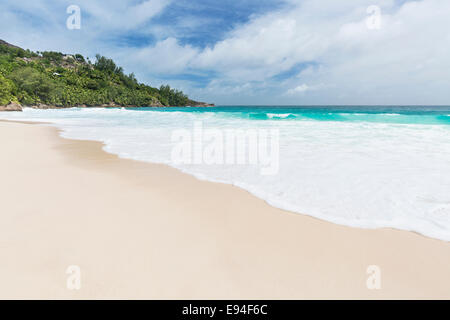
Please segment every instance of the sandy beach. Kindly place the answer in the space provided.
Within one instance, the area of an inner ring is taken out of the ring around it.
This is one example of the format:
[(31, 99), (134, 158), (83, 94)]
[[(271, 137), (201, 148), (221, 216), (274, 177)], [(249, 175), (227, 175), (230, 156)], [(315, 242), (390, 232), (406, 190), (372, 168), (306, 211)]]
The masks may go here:
[[(245, 191), (233, 186), (202, 181), (167, 166), (122, 159), (102, 151), (102, 143), (62, 139), (55, 128), (43, 125), (7, 122), (0, 122), (1, 149), (0, 166), (0, 299), (38, 298), (43, 299), (275, 299), (339, 299), (450, 298), (450, 244), (410, 232), (387, 229), (369, 230), (341, 226), (274, 208)], [(375, 264), (381, 269), (381, 290), (369, 290), (366, 285), (367, 267)], [(69, 290), (66, 285), (67, 278), (66, 269), (72, 265), (79, 266), (81, 271), (81, 290)]]

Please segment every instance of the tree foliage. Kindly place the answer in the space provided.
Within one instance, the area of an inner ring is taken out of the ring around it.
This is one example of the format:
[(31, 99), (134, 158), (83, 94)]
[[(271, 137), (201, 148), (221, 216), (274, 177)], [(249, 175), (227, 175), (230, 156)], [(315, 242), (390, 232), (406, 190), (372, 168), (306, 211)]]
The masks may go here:
[(7, 79), (2, 75), (0, 73), (0, 105), (5, 105), (13, 101), (17, 101), (14, 96), (13, 93), (14, 85), (11, 81)]
[(96, 55), (96, 61), (92, 63), (79, 54), (73, 56), (65, 55), (59, 52), (49, 51), (35, 53), (27, 50), (0, 44), (0, 106), (16, 100), (25, 105), (32, 105), (40, 103), (66, 107), (80, 105), (86, 105), (90, 106), (114, 103), (123, 106), (150, 106), (155, 105), (176, 106), (184, 106), (192, 102), (182, 91), (173, 89), (168, 86), (162, 86), (158, 89), (138, 82), (134, 74), (125, 74), (122, 68), (116, 65), (113, 60), (100, 55)]
[(172, 106), (181, 105), (186, 105), (189, 101), (188, 97), (181, 91), (173, 89), (168, 85), (162, 85), (159, 90), (160, 95), (163, 100), (169, 105), (174, 105)]

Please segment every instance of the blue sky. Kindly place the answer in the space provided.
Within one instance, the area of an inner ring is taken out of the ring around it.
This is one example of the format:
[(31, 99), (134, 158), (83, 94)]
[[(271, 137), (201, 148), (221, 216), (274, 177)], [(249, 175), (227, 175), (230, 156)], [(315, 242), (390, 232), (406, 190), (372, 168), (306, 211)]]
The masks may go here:
[[(95, 0), (25, 0), (21, 1), (3, 0), (0, 4), (0, 39), (34, 50), (54, 50), (94, 57), (96, 53), (111, 57), (128, 72), (134, 72), (140, 81), (156, 86), (166, 83), (181, 89), (194, 98), (218, 104), (450, 104), (449, 84), (450, 50), (450, 0), (350, 0), (346, 1), (326, 0), (120, 0), (101, 1)], [(81, 30), (68, 30), (66, 26), (68, 5), (78, 5), (81, 10)], [(375, 29), (368, 24), (374, 13), (367, 9), (376, 3), (380, 14), (375, 17), (380, 22)]]

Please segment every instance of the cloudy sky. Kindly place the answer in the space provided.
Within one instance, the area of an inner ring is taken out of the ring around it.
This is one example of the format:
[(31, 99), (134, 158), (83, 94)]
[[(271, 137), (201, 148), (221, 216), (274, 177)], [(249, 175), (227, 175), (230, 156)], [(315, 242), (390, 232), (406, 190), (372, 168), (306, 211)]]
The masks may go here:
[[(93, 57), (98, 53), (112, 58), (128, 72), (134, 72), (139, 80), (154, 86), (166, 83), (181, 89), (194, 98), (218, 104), (431, 104), (450, 104), (450, 0), (238, 0), (69, 0), (2, 0), (0, 4), (0, 39), (33, 50), (53, 50)], [(81, 11), (81, 29), (69, 30), (65, 24), (69, 16), (66, 9), (71, 5), (78, 5)]]

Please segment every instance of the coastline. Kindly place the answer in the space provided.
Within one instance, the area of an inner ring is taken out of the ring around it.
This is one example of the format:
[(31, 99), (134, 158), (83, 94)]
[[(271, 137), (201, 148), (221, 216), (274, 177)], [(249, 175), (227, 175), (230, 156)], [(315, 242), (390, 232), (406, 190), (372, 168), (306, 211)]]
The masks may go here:
[[(81, 108), (143, 108), (147, 107), (158, 108), (171, 108), (176, 106), (167, 106), (160, 104), (162, 103), (152, 105), (144, 106), (145, 107), (134, 105), (120, 105), (113, 102), (108, 104), (96, 105), (88, 105), (90, 106), (84, 104), (80, 105), (66, 106), (59, 106), (42, 104), (32, 105), (22, 105), (16, 102), (11, 102), (6, 105), (0, 105), (0, 112), (19, 112), (23, 111), (23, 108), (42, 109), (58, 109)], [(192, 101), (192, 105), (180, 106), (181, 107), (190, 107), (201, 108), (214, 107), (215, 104), (200, 102)]]
[[(101, 142), (61, 139), (56, 128), (40, 125), (0, 121), (0, 133), (5, 141), (2, 145), (0, 192), (3, 196), (0, 229), (0, 284), (0, 298), (20, 299), (25, 298), (59, 299), (79, 298), (106, 299), (110, 298), (191, 299), (337, 299), (450, 298), (450, 243), (421, 236), (411, 232), (388, 229), (367, 230), (341, 226), (275, 208), (238, 187), (199, 180), (168, 166), (123, 159), (103, 151)], [(66, 268), (71, 265), (79, 265), (82, 273), (82, 288), (78, 292), (66, 289)], [(370, 290), (366, 288), (367, 268), (371, 265), (380, 265), (382, 289)]]

